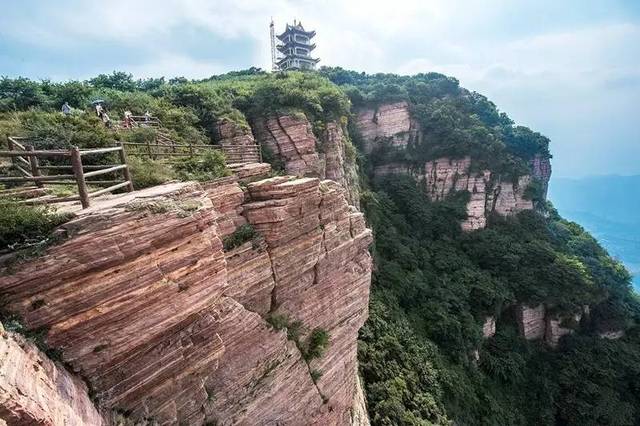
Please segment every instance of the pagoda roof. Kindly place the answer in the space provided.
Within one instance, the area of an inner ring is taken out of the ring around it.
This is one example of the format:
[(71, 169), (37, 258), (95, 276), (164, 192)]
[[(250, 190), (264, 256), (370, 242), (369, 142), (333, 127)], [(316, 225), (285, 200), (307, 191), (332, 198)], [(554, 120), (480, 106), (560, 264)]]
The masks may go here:
[(318, 58), (312, 58), (309, 56), (308, 56), (292, 54), (284, 57), (277, 61), (277, 64), (280, 65), (286, 61), (293, 58), (309, 62), (317, 63), (321, 60)]
[(316, 44), (315, 43), (311, 44), (306, 44), (298, 42), (289, 42), (281, 44), (280, 44), (275, 47), (280, 51), (286, 54), (285, 50), (292, 47), (294, 48), (297, 47), (305, 48), (309, 50), (310, 51), (314, 50), (316, 48)]
[(284, 32), (276, 37), (281, 40), (289, 34), (302, 34), (307, 36), (310, 38), (314, 37), (316, 33), (315, 31), (306, 31), (300, 22), (299, 22), (292, 25), (286, 24), (286, 28)]

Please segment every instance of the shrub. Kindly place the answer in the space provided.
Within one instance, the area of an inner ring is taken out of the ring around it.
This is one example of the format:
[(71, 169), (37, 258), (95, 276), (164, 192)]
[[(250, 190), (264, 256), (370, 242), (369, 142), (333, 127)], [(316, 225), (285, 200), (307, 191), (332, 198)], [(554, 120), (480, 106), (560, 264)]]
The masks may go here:
[(225, 251), (229, 251), (240, 246), (246, 242), (251, 240), (255, 238), (259, 235), (251, 224), (243, 224), (235, 230), (232, 234), (228, 236), (223, 239), (223, 246)]
[(320, 379), (323, 374), (323, 372), (317, 369), (312, 369), (310, 373), (313, 381), (315, 384)]
[(285, 167), (284, 163), (282, 159), (279, 155), (276, 155), (270, 147), (263, 143), (260, 146), (262, 157), (263, 162), (270, 164), (273, 173), (280, 173), (284, 171)]
[(270, 314), (266, 319), (266, 320), (274, 329), (278, 330), (282, 330), (288, 327), (289, 322), (288, 317), (282, 314)]
[(225, 158), (222, 152), (215, 150), (211, 150), (199, 156), (195, 156), (183, 159), (176, 163), (174, 167), (178, 176), (182, 180), (186, 180), (207, 181), (230, 175), (230, 171), (226, 166)]
[(318, 358), (322, 356), (328, 345), (329, 341), (329, 335), (327, 331), (323, 329), (319, 328), (315, 328), (311, 333), (307, 339), (306, 346), (304, 349), (303, 354), (304, 358), (308, 361), (312, 359)]
[(287, 338), (295, 342), (297, 347), (300, 349), (301, 347), (300, 339), (300, 335), (302, 331), (302, 322), (297, 320), (290, 320), (288, 316), (283, 314), (272, 314), (267, 317), (266, 321), (271, 325), (277, 330), (287, 329)]
[(7, 249), (14, 250), (19, 250), (25, 248), (42, 246), (51, 241), (51, 231), (55, 228), (69, 219), (68, 215), (54, 213), (50, 207), (44, 207), (40, 206), (36, 207), (19, 204), (7, 201), (0, 201), (0, 252)]
[(176, 175), (174, 171), (170, 166), (163, 162), (146, 158), (134, 157), (129, 157), (127, 160), (135, 189), (140, 189), (154, 186), (162, 184), (172, 180), (176, 179)]

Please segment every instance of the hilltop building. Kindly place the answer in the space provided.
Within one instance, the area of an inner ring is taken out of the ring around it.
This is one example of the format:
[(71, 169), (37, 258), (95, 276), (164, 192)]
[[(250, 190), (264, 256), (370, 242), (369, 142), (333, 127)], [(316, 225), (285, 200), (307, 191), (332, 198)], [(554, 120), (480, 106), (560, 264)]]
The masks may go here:
[(316, 47), (315, 43), (310, 42), (315, 35), (315, 31), (306, 31), (300, 22), (294, 21), (293, 25), (287, 24), (284, 32), (276, 37), (280, 42), (276, 47), (282, 56), (275, 62), (277, 69), (281, 70), (302, 69), (314, 69), (319, 60), (318, 58), (312, 58), (311, 53)]

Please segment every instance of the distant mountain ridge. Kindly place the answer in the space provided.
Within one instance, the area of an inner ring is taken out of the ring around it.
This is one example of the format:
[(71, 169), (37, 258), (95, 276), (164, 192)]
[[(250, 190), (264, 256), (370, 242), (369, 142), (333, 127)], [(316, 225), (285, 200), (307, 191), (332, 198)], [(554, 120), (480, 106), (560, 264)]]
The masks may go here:
[(640, 292), (640, 175), (628, 176), (606, 175), (608, 176), (592, 176), (578, 179), (572, 178), (553, 178), (550, 185), (549, 197), (561, 214), (566, 217), (579, 223), (595, 236), (609, 251), (613, 256), (622, 260), (634, 276), (634, 287)]

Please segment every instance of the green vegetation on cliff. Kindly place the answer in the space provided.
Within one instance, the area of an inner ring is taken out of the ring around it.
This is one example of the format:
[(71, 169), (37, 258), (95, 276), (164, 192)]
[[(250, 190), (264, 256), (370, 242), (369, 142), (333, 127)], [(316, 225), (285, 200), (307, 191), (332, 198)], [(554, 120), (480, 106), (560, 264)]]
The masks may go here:
[(372, 153), (369, 160), (374, 165), (392, 160), (418, 164), (441, 157), (457, 158), (471, 156), (475, 170), (487, 168), (497, 173), (514, 176), (526, 174), (528, 170), (528, 162), (537, 154), (546, 158), (550, 157), (547, 138), (522, 126), (515, 126), (512, 120), (483, 95), (461, 88), (457, 80), (437, 73), (418, 74), (413, 76), (402, 76), (394, 74), (381, 74), (369, 75), (339, 68), (322, 68), (321, 73), (343, 88), (356, 108), (363, 107), (375, 108), (381, 104), (404, 101), (409, 103), (412, 116), (419, 126), (422, 133), (423, 143), (410, 143), (406, 150), (399, 151), (384, 145)]
[[(483, 96), (459, 87), (457, 80), (434, 73), (410, 77), (382, 74), (372, 76), (339, 69), (322, 69), (322, 73), (344, 88), (357, 108), (376, 108), (381, 104), (406, 101), (423, 137), (421, 141), (411, 141), (404, 151), (383, 144), (369, 155), (360, 154), (365, 190), (361, 203), (375, 236), (373, 251), (375, 261), (369, 319), (360, 334), (359, 356), (372, 425), (471, 424), (475, 425), (637, 425), (640, 417), (640, 330), (640, 303), (631, 291), (629, 273), (578, 225), (562, 219), (552, 207), (543, 202), (538, 181), (526, 190), (527, 197), (537, 200), (540, 211), (526, 211), (509, 218), (491, 217), (488, 228), (464, 234), (460, 228), (470, 193), (453, 193), (443, 202), (432, 202), (411, 177), (373, 178), (372, 166), (400, 161), (414, 166), (439, 157), (458, 158), (470, 155), (474, 169), (488, 168), (493, 174), (515, 176), (530, 173), (529, 161), (535, 156), (550, 157), (547, 138), (513, 122)], [(542, 341), (525, 341), (517, 329), (516, 306), (545, 304), (549, 316), (561, 320), (561, 326), (574, 329), (554, 350)], [(498, 318), (496, 336), (484, 339), (482, 330), (486, 317)], [(605, 330), (626, 330), (626, 335), (617, 341), (598, 337)], [(585, 311), (579, 322), (568, 320)], [(358, 142), (357, 131), (352, 125), (352, 136)]]
[[(464, 194), (457, 194), (448, 201), (432, 204), (410, 178), (393, 178), (375, 182), (375, 190), (364, 197), (363, 206), (375, 234), (375, 258), (370, 319), (361, 332), (360, 360), (373, 424), (422, 424), (426, 421), (445, 424), (444, 416), (461, 424), (631, 424), (640, 413), (639, 394), (631, 390), (639, 385), (640, 336), (634, 327), (623, 340), (611, 341), (599, 338), (595, 332), (603, 324), (616, 329), (630, 327), (640, 318), (640, 307), (630, 291), (628, 273), (615, 261), (578, 225), (563, 220), (551, 209), (548, 218), (534, 212), (525, 212), (511, 219), (495, 218), (488, 229), (462, 234), (457, 221), (464, 216)], [(576, 313), (585, 305), (591, 306), (591, 313), (575, 335), (564, 339), (560, 348), (554, 351), (537, 342), (527, 343), (518, 335), (511, 309), (515, 303), (536, 304), (545, 303), (559, 313)], [(482, 324), (487, 316), (499, 316), (498, 334), (487, 341), (481, 337)], [(587, 408), (594, 404), (602, 404), (605, 398), (610, 400), (597, 417), (593, 418)], [(626, 420), (620, 418), (619, 406), (626, 406)], [(619, 350), (624, 354), (618, 361), (610, 357)], [(474, 350), (479, 350), (479, 363), (474, 358)], [(581, 374), (583, 367), (592, 374)], [(572, 380), (583, 386), (574, 388)]]
[[(551, 206), (542, 206), (542, 212), (524, 212), (513, 218), (491, 218), (489, 228), (464, 234), (459, 228), (470, 193), (454, 193), (446, 201), (433, 203), (408, 176), (376, 180), (366, 173), (373, 166), (391, 161), (419, 164), (440, 157), (471, 157), (474, 169), (489, 168), (494, 174), (516, 176), (529, 172), (529, 161), (535, 156), (550, 157), (547, 137), (515, 124), (484, 96), (465, 90), (452, 78), (433, 73), (410, 77), (387, 74), (369, 75), (328, 67), (319, 72), (268, 74), (257, 69), (225, 74), (201, 81), (152, 79), (136, 81), (126, 73), (102, 75), (84, 82), (56, 83), (4, 78), (0, 80), (0, 133), (25, 135), (40, 139), (45, 146), (104, 146), (116, 139), (144, 141), (155, 136), (145, 128), (125, 134), (106, 129), (89, 108), (93, 99), (104, 99), (114, 121), (127, 110), (139, 115), (148, 110), (160, 119), (176, 140), (197, 143), (219, 143), (221, 123), (232, 123), (241, 131), (248, 131), (252, 121), (275, 113), (306, 114), (317, 134), (325, 122), (352, 116), (351, 106), (376, 108), (383, 103), (406, 101), (422, 135), (422, 143), (412, 143), (402, 152), (384, 144), (369, 155), (358, 153), (364, 189), (361, 203), (376, 237), (372, 250), (375, 260), (369, 320), (360, 333), (359, 357), (372, 425), (416, 425), (439, 424), (482, 425), (640, 425), (640, 304), (631, 291), (628, 273), (579, 226), (561, 219)], [(526, 342), (519, 334), (514, 313), (517, 304), (535, 305), (544, 303), (552, 314), (564, 318), (589, 308), (579, 324), (563, 324), (576, 332), (561, 339), (555, 350), (540, 342)], [(212, 168), (201, 162), (187, 161), (175, 170), (164, 169), (152, 160), (133, 161), (134, 179), (149, 186), (177, 177), (205, 179), (227, 174), (219, 158), (211, 158)], [(9, 245), (46, 235), (58, 222), (37, 210), (7, 215), (2, 242)], [(319, 328), (300, 346), (308, 359), (321, 355), (329, 337)], [(274, 328), (287, 328), (291, 339), (299, 342), (299, 324), (284, 318), (271, 318)], [(251, 239), (254, 234), (246, 228), (224, 243), (228, 250)], [(496, 336), (484, 339), (481, 328), (487, 316), (498, 318)], [(625, 329), (626, 335), (618, 340), (601, 339), (598, 332)], [(75, 110), (66, 118), (58, 110), (66, 100)], [(362, 143), (350, 119), (349, 130), (356, 145)], [(527, 195), (539, 201), (541, 189), (533, 185)], [(310, 371), (315, 381), (322, 372)]]

